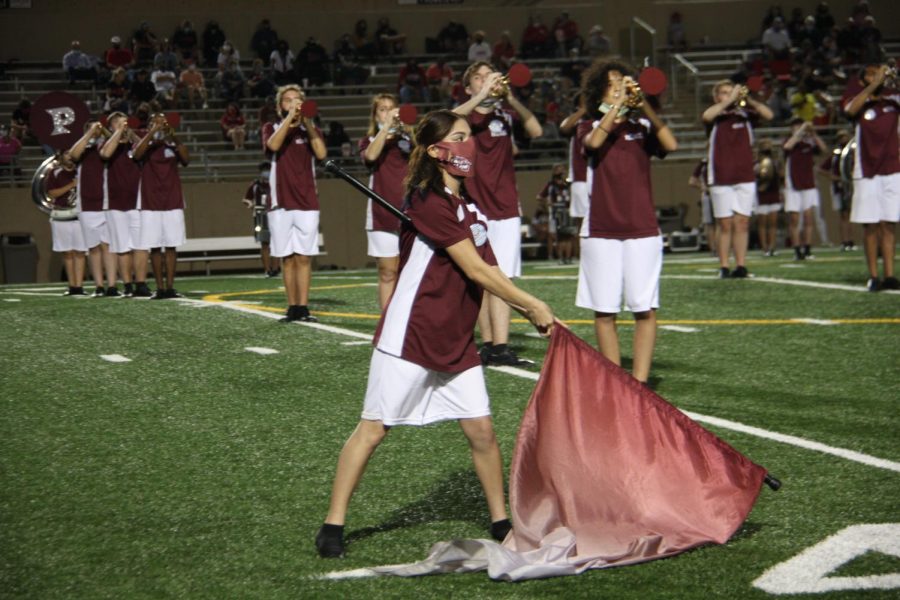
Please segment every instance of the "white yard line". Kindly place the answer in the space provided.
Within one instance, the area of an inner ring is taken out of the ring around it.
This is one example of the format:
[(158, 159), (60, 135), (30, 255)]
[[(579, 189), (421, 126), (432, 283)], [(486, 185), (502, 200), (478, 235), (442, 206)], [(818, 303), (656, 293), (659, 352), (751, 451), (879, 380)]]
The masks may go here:
[(697, 332), (700, 330), (694, 327), (674, 325), (660, 325), (659, 329), (683, 333), (692, 333)]
[(7, 299), (4, 299), (5, 302), (21, 302), (21, 299), (15, 298), (11, 298)]
[(106, 361), (114, 363), (120, 363), (131, 362), (131, 359), (121, 355), (117, 354), (112, 354), (108, 355), (100, 355), (100, 358)]
[(245, 347), (244, 350), (261, 355), (271, 355), (280, 353), (277, 350), (269, 348), (261, 347)]
[(827, 326), (832, 325), (837, 325), (838, 323), (834, 321), (830, 320), (823, 319), (803, 318), (795, 318), (791, 320), (796, 322)]
[[(871, 293), (862, 285), (854, 285), (830, 283), (759, 276), (752, 276), (746, 281), (768, 283), (784, 285), (856, 292), (863, 293)], [(670, 274), (661, 276), (662, 279), (714, 281), (718, 278), (698, 275), (685, 275)], [(896, 295), (900, 294), (900, 290), (881, 290), (878, 294), (889, 294)]]

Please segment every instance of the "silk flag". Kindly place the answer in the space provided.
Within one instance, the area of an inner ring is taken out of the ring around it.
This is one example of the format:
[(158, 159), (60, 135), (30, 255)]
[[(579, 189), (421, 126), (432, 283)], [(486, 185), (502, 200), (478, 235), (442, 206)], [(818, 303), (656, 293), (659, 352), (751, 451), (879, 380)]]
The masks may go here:
[(489, 540), (458, 540), (436, 543), (424, 562), (363, 569), (370, 574), (415, 575), (486, 570), (493, 579), (517, 580), (574, 574), (590, 569), (626, 565), (671, 556), (702, 544), (726, 542), (744, 521), (759, 494), (766, 472), (656, 394), (563, 327), (554, 328), (543, 368), (518, 432), (509, 481), (513, 530), (502, 545)]

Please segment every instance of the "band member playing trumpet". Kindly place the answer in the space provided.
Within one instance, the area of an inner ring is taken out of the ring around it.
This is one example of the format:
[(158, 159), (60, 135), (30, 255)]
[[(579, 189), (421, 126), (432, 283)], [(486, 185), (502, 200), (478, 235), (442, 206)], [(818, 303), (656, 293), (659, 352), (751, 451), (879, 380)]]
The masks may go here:
[(632, 375), (641, 382), (648, 382), (656, 334), (656, 311), (659, 307), (659, 281), (662, 265), (663, 242), (656, 216), (651, 187), (650, 160), (653, 155), (660, 158), (677, 149), (677, 142), (670, 128), (659, 117), (631, 78), (631, 69), (621, 62), (598, 60), (583, 74), (583, 87), (588, 113), (592, 120), (581, 124), (577, 133), (583, 140), (591, 183), (589, 208), (581, 229), (581, 256), (576, 302), (576, 306), (593, 310), (596, 336), (601, 353), (617, 365), (621, 363), (615, 318), (624, 303), (635, 319)]
[(812, 258), (811, 251), (812, 233), (820, 201), (815, 179), (815, 164), (814, 155), (825, 152), (827, 148), (821, 138), (816, 133), (812, 124), (796, 117), (791, 122), (791, 137), (782, 144), (786, 160), (785, 187), (785, 210), (789, 216), (790, 237), (797, 261)]
[[(709, 147), (707, 181), (710, 191), (718, 232), (718, 250), (720, 262), (720, 277), (745, 278), (748, 274), (745, 262), (749, 238), (749, 223), (756, 197), (755, 180), (753, 165), (753, 126), (761, 119), (769, 121), (774, 115), (767, 105), (756, 100), (744, 86), (736, 85), (731, 80), (722, 80), (714, 85), (712, 92), (714, 103), (702, 115), (710, 142)], [(733, 274), (729, 269), (729, 254), (733, 248), (736, 265)]]
[(756, 174), (757, 204), (757, 229), (761, 248), (765, 257), (772, 257), (776, 256), (777, 236), (777, 225), (779, 213), (782, 207), (781, 190), (781, 172), (776, 161), (771, 140), (761, 139), (757, 147), (757, 158), (753, 168)]
[(836, 136), (836, 145), (821, 163), (818, 168), (818, 173), (829, 180), (833, 210), (839, 215), (840, 223), (840, 232), (842, 244), (842, 252), (852, 251), (856, 249), (853, 239), (853, 230), (850, 219), (852, 192), (852, 186), (846, 185), (841, 173), (841, 161), (843, 149), (851, 141), (851, 136), (848, 130), (839, 130)]
[(177, 255), (176, 248), (185, 243), (184, 201), (178, 165), (187, 166), (190, 160), (189, 149), (178, 138), (163, 114), (157, 113), (151, 117), (149, 130), (133, 149), (132, 158), (141, 164), (142, 170), (137, 206), (140, 216), (140, 237), (134, 251), (135, 275), (139, 284), (146, 279), (146, 261), (149, 252), (157, 288), (150, 299), (165, 299), (179, 297), (174, 287)]
[(122, 112), (113, 112), (108, 117), (108, 123), (112, 131), (110, 136), (100, 150), (100, 156), (106, 163), (106, 214), (110, 237), (109, 249), (117, 258), (118, 270), (124, 284), (124, 297), (131, 297), (136, 294), (142, 296), (150, 296), (150, 291), (146, 284), (146, 255), (142, 269), (145, 279), (138, 279), (138, 290), (133, 287), (132, 273), (135, 268), (133, 257), (133, 250), (140, 242), (140, 214), (137, 208), (138, 194), (141, 182), (141, 167), (131, 157), (131, 149), (141, 139), (128, 125), (128, 117)]
[(308, 298), (311, 279), (311, 257), (318, 253), (319, 204), (315, 182), (315, 159), (323, 160), (328, 154), (321, 132), (311, 119), (302, 115), (301, 109), (305, 96), (300, 86), (290, 84), (279, 88), (275, 103), (282, 121), (264, 124), (262, 131), (262, 142), (264, 150), (271, 163), (270, 176), (270, 210), (268, 214), (272, 256), (281, 258), (285, 287), (289, 305), (283, 322), (300, 321), (314, 322), (318, 319), (311, 315), (308, 306)]
[[(539, 121), (510, 91), (509, 87), (489, 63), (480, 61), (470, 65), (463, 75), (462, 82), (471, 98), (452, 110), (468, 119), (479, 157), (475, 175), (466, 182), (467, 191), (488, 219), (488, 235), (500, 268), (509, 278), (521, 276), (521, 215), (513, 162), (514, 151), (513, 124), (515, 119), (520, 119), (526, 135), (531, 138), (538, 138), (543, 132)], [(478, 322), (484, 346), (481, 351), (482, 360), (487, 364), (504, 365), (534, 364), (520, 358), (508, 347), (510, 307), (502, 300), (486, 292)]]
[[(398, 209), (402, 208), (404, 195), (403, 182), (408, 172), (408, 163), (413, 144), (410, 128), (400, 121), (397, 99), (393, 94), (377, 94), (373, 99), (367, 135), (359, 141), (359, 149), (363, 162), (371, 171), (369, 186)], [(395, 286), (399, 265), (399, 240), (400, 220), (369, 198), (367, 205), (366, 222), (368, 255), (375, 258), (378, 270), (378, 296), (381, 309), (386, 306)]]
[(76, 197), (79, 210), (79, 222), (82, 228), (84, 240), (87, 247), (90, 272), (95, 284), (94, 297), (107, 296), (118, 296), (116, 258), (109, 250), (110, 237), (105, 210), (105, 165), (98, 151), (110, 132), (99, 122), (90, 122), (85, 124), (85, 133), (68, 151), (77, 165), (77, 174)]
[[(51, 212), (51, 232), (53, 251), (62, 253), (69, 288), (64, 295), (84, 295), (83, 282), (85, 266), (84, 255), (87, 250), (84, 240), (82, 230), (77, 218), (70, 220), (60, 220), (54, 219)], [(76, 166), (69, 152), (65, 151), (59, 155), (58, 164), (48, 175), (46, 184), (47, 194), (54, 201), (54, 208), (69, 209), (77, 206), (75, 197), (77, 181)]]
[[(894, 273), (896, 223), (900, 220), (900, 151), (898, 147), (898, 116), (900, 112), (900, 92), (896, 88), (896, 71), (885, 65), (867, 65), (860, 77), (865, 87), (844, 105), (844, 111), (855, 123), (856, 146), (853, 170), (853, 195), (850, 222), (864, 224), (864, 245), (869, 276), (867, 287), (872, 292), (882, 289), (900, 289), (900, 283)], [(877, 261), (880, 245), (884, 279), (879, 281)], [(888, 87), (886, 81), (891, 74), (892, 86)]]

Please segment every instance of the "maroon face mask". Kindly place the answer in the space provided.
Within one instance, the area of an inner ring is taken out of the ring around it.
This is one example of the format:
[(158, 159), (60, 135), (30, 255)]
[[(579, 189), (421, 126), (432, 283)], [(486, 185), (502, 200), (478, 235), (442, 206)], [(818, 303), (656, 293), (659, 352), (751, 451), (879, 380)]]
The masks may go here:
[(474, 175), (475, 159), (477, 151), (474, 138), (471, 137), (464, 142), (439, 142), (433, 146), (438, 149), (438, 154), (437, 159), (448, 173), (452, 175), (466, 178)]

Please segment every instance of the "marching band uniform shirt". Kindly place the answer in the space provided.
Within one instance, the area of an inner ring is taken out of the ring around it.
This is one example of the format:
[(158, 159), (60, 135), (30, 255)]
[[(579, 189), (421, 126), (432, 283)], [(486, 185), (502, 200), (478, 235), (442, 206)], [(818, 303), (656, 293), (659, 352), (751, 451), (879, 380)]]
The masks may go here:
[(169, 141), (152, 140), (146, 152), (141, 160), (141, 177), (137, 204), (137, 208), (141, 210), (162, 211), (184, 209), (184, 200), (178, 166), (181, 161), (177, 151), (177, 144)]
[[(279, 126), (280, 123), (266, 123), (262, 130), (262, 144), (267, 156), (271, 158), (271, 165), (269, 181), (270, 187), (270, 209), (280, 208), (291, 210), (318, 211), (319, 207), (315, 176), (315, 156), (311, 147), (308, 132), (303, 124), (288, 132), (281, 147), (278, 152), (271, 152), (265, 144)], [(317, 134), (321, 137), (321, 131), (316, 127)]]
[(400, 270), (395, 290), (379, 322), (374, 341), (378, 350), (433, 370), (451, 373), (461, 372), (481, 364), (474, 342), (474, 329), (481, 304), (483, 289), (467, 278), (444, 249), (466, 239), (472, 240), (480, 257), (491, 266), (496, 265), (496, 260), (487, 238), (487, 220), (474, 204), (469, 204), (445, 190), (446, 198), (431, 189), (426, 194), (414, 193), (407, 202), (405, 213), (412, 219), (413, 225), (404, 223), (400, 235)]
[(834, 177), (831, 181), (831, 191), (833, 195), (842, 196), (844, 192), (844, 184), (840, 177), (841, 177), (840, 167), (841, 155), (843, 147), (837, 146), (819, 165), (820, 168), (829, 172)]
[[(880, 98), (866, 102), (855, 118), (855, 138), (857, 142), (853, 172), (853, 178), (870, 178), (880, 175), (889, 175), (900, 171), (900, 159), (898, 147), (898, 111), (900, 111), (900, 90), (884, 89)], [(846, 111), (849, 100), (844, 106)]]
[[(359, 151), (364, 163), (371, 171), (369, 186), (398, 209), (402, 208), (405, 191), (402, 184), (408, 172), (408, 161), (413, 146), (406, 132), (398, 136), (386, 140), (383, 150), (375, 161), (367, 161), (363, 155), (374, 139), (374, 136), (362, 138), (359, 143)], [(368, 203), (366, 229), (370, 231), (380, 231), (397, 232), (400, 228), (400, 220), (385, 209), (370, 199)]]
[(106, 177), (106, 194), (108, 201), (107, 209), (111, 210), (124, 211), (134, 210), (137, 206), (137, 199), (141, 181), (141, 169), (137, 162), (131, 158), (131, 148), (129, 144), (120, 143), (107, 162)]
[[(769, 205), (781, 203), (780, 190), (780, 174), (774, 170), (770, 177), (765, 181), (757, 175), (757, 197), (759, 205)], [(773, 159), (773, 169), (775, 169), (775, 164)]]
[[(581, 236), (623, 240), (656, 236), (660, 234), (652, 197), (650, 166), (651, 155), (663, 158), (666, 154), (659, 143), (656, 132), (649, 120), (642, 118), (634, 119), (630, 118), (613, 128), (601, 147), (593, 151), (585, 147), (588, 167), (588, 182), (590, 197), (588, 212), (582, 225)], [(601, 121), (585, 121), (579, 126), (577, 135), (583, 140)]]
[(263, 207), (267, 210), (271, 210), (271, 200), (269, 192), (269, 183), (266, 181), (254, 180), (248, 188), (244, 196), (245, 199), (253, 202), (253, 206), (257, 208)]
[(586, 120), (581, 119), (571, 137), (569, 144), (569, 169), (568, 176), (570, 181), (574, 183), (579, 182), (585, 182), (587, 175), (587, 164), (584, 152), (583, 143), (583, 138), (577, 135), (577, 127)]
[[(76, 180), (77, 174), (75, 169), (69, 171), (61, 167), (57, 167), (51, 171), (47, 177), (46, 190), (54, 190), (65, 186)], [(68, 192), (54, 199), (52, 203), (55, 208), (65, 209), (70, 207), (68, 203), (69, 192)]]
[(794, 190), (801, 191), (815, 188), (814, 165), (814, 155), (820, 151), (811, 138), (805, 136), (791, 149), (784, 148), (786, 163), (786, 171), (789, 187)]
[(501, 220), (521, 216), (513, 162), (513, 124), (516, 117), (513, 111), (497, 107), (491, 113), (483, 114), (473, 110), (467, 117), (478, 150), (475, 174), (466, 181), (466, 190), (483, 213), (491, 220)]
[(759, 117), (758, 113), (750, 109), (733, 108), (721, 112), (707, 127), (707, 134), (710, 141), (709, 145), (707, 181), (708, 185), (730, 185), (753, 182), (755, 178), (753, 167), (754, 162), (752, 150), (753, 140), (753, 127)]
[(103, 210), (105, 201), (104, 192), (104, 176), (105, 164), (99, 154), (97, 142), (91, 142), (86, 147), (77, 168), (77, 204), (82, 212), (95, 212)]

